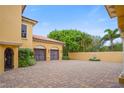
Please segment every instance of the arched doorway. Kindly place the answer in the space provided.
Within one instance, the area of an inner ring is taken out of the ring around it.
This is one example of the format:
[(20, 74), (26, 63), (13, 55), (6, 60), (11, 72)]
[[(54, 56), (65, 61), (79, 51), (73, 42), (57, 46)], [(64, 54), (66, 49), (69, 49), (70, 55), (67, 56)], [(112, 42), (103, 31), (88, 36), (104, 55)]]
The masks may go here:
[(6, 48), (5, 52), (4, 53), (4, 67), (5, 71), (12, 69), (14, 67), (13, 64), (13, 59), (14, 53), (12, 49), (10, 48)]

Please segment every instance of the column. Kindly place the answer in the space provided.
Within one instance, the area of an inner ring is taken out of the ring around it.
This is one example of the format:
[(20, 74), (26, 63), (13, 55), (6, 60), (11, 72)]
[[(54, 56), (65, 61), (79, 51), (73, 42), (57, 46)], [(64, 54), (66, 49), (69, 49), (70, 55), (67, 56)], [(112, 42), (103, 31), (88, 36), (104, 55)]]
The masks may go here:
[(124, 84), (124, 36), (122, 36), (122, 41), (123, 47), (122, 56), (123, 58), (122, 63), (122, 71), (119, 77), (119, 83)]
[(49, 62), (50, 62), (50, 49), (48, 47), (46, 50), (46, 61)]
[(0, 44), (0, 73), (1, 75), (4, 71), (4, 50), (2, 46)]
[(14, 50), (14, 69), (17, 68), (18, 68), (18, 47), (16, 47), (12, 50)]
[(61, 63), (62, 59), (62, 54), (63, 56), (62, 50), (59, 50), (59, 60)]

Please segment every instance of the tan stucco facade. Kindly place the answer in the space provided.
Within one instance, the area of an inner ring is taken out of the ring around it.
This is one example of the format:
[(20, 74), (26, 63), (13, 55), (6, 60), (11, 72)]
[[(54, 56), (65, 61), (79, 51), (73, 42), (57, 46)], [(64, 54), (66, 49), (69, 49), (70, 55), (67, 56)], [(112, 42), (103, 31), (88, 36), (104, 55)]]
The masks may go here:
[(8, 42), (21, 43), (21, 34), (20, 36), (21, 30), (21, 25), (20, 25), (22, 21), (21, 20), (21, 6), (2, 6), (1, 4), (0, 9), (0, 25), (1, 23), (0, 27), (0, 31), (1, 29), (0, 34), (0, 42)]
[(12, 63), (14, 67), (14, 68), (18, 68), (18, 48), (21, 44), (22, 43), (21, 40), (21, 34), (20, 36), (21, 30), (21, 25), (20, 25), (22, 21), (21, 22), (22, 6), (11, 6), (7, 5), (5, 6), (0, 6), (0, 25), (1, 23), (0, 28), (0, 73), (3, 73), (4, 71), (5, 58), (4, 55), (6, 48), (10, 48), (12, 49), (14, 53), (13, 58), (13, 63)]
[(120, 29), (121, 37), (124, 38), (124, 13), (123, 9), (124, 11), (124, 6), (120, 5), (122, 6), (115, 6), (116, 12), (118, 23), (118, 28)]
[(50, 42), (41, 42), (33, 41), (33, 48), (38, 47), (36, 46), (41, 46), (45, 47), (46, 51), (46, 61), (49, 62), (50, 60), (50, 49), (55, 48), (57, 48), (59, 51), (59, 61), (63, 60), (62, 59), (63, 51), (63, 46), (62, 45)]
[[(123, 67), (124, 65), (124, 6), (117, 6), (115, 7), (117, 16), (118, 23), (118, 27), (120, 30), (121, 35), (123, 44)], [(119, 83), (124, 84), (124, 66), (122, 70), (122, 71), (119, 77)]]
[[(5, 59), (6, 61), (5, 55), (5, 51), (8, 47), (9, 48), (13, 51), (13, 61), (12, 63), (13, 69), (18, 68), (18, 48), (29, 48), (33, 50), (38, 44), (38, 46), (40, 45), (45, 47), (46, 49), (46, 61), (49, 62), (50, 62), (50, 51), (48, 51), (52, 48), (58, 48), (59, 52), (59, 60), (62, 60), (62, 52), (63, 44), (59, 44), (54, 42), (50, 42), (46, 41), (47, 42), (41, 42), (33, 41), (33, 30), (32, 30), (34, 25), (38, 22), (37, 21), (24, 17), (22, 17), (22, 12), (23, 12), (25, 7), (20, 5), (15, 6), (14, 4), (13, 6), (5, 5), (7, 6), (3, 5), (5, 6), (0, 6), (0, 25), (1, 23), (0, 28), (0, 74), (4, 72), (5, 70)], [(27, 26), (27, 36), (26, 38), (22, 38), (21, 35), (21, 25), (24, 24)]]
[(26, 38), (22, 38), (21, 41), (23, 43), (21, 47), (22, 48), (29, 48), (33, 49), (32, 44), (32, 37), (33, 29), (32, 31), (33, 27), (33, 24), (29, 22), (31, 21), (27, 20), (29, 21), (23, 20), (24, 18), (22, 20), (22, 24), (28, 25), (27, 26), (27, 37)]
[(41, 46), (45, 47), (46, 51), (46, 61), (49, 62), (50, 60), (50, 49), (55, 48), (57, 48), (59, 51), (59, 60), (62, 60), (63, 51), (62, 53), (63, 49), (62, 51), (63, 47), (63, 46), (64, 45), (53, 42), (47, 41), (43, 41), (37, 42), (39, 41), (34, 41), (32, 37), (33, 37), (33, 33), (32, 35), (33, 31), (33, 28), (32, 30), (33, 26), (37, 23), (34, 23), (30, 20), (25, 20), (25, 18), (22, 19), (22, 24), (25, 24), (27, 27), (27, 38), (22, 38), (21, 41), (22, 39), (22, 44), (21, 48), (29, 48), (33, 50), (34, 50), (34, 48), (38, 47), (36, 46)]

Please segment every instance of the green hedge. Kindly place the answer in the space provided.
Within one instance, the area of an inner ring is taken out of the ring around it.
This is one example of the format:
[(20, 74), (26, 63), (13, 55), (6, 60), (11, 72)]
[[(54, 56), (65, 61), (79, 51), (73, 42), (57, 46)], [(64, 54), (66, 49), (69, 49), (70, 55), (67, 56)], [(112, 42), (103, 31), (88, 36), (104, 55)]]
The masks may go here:
[(63, 56), (63, 58), (61, 59), (65, 60), (69, 60), (69, 57), (67, 56)]
[(32, 50), (28, 48), (20, 48), (19, 51), (19, 67), (25, 67), (34, 65), (36, 63), (34, 58), (34, 54)]

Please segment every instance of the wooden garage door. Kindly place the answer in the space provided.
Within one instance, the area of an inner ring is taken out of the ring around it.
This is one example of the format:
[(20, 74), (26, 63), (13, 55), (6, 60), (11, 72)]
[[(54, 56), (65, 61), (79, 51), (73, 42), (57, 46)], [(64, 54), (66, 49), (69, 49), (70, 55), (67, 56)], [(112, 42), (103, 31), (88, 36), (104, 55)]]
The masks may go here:
[(36, 61), (45, 61), (46, 59), (46, 49), (34, 49), (34, 53)]
[(53, 60), (59, 60), (59, 50), (50, 50), (50, 59)]

